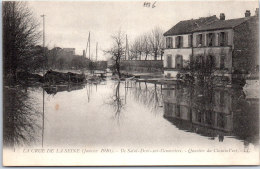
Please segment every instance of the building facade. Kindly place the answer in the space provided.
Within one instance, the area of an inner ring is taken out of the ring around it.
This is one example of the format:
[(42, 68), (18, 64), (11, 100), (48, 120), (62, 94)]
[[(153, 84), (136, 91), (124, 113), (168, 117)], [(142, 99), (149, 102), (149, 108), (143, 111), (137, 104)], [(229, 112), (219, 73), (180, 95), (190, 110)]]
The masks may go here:
[[(191, 66), (203, 67), (209, 70), (203, 70), (211, 73), (217, 78), (223, 79), (223, 77), (230, 82), (232, 81), (232, 74), (236, 73), (243, 74), (247, 74), (259, 67), (258, 62), (258, 40), (258, 29), (259, 25), (258, 16), (258, 9), (255, 16), (251, 16), (250, 11), (246, 11), (244, 18), (225, 20), (225, 16), (222, 12), (220, 15), (220, 19), (216, 19), (202, 24), (196, 28), (192, 29), (191, 33), (181, 37), (186, 40), (186, 43), (181, 50), (177, 49), (170, 49), (171, 43), (169, 39), (169, 36), (165, 35), (166, 41), (166, 47), (164, 67), (164, 75), (167, 77), (175, 77), (179, 73), (187, 71), (191, 71)], [(177, 35), (173, 38), (175, 38), (181, 35)], [(174, 41), (178, 43), (178, 40)]]
[(214, 16), (207, 17), (196, 19), (181, 21), (178, 23), (173, 27), (171, 29), (164, 33), (164, 35), (166, 39), (166, 46), (164, 52), (164, 72), (165, 76), (170, 77), (176, 77), (176, 76), (179, 72), (188, 68), (189, 66), (189, 62), (192, 55), (192, 48), (193, 34), (192, 34), (194, 30), (205, 24), (209, 24), (219, 19), (214, 15)]

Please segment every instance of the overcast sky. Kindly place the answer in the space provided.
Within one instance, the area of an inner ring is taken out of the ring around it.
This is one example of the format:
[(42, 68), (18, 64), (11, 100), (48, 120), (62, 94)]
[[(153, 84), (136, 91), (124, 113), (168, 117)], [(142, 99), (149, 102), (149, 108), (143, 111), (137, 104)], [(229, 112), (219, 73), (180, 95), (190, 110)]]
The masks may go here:
[[(143, 7), (144, 1), (135, 1), (129, 2), (116, 1), (112, 2), (92, 1), (65, 2), (57, 1), (46, 1), (42, 2), (38, 1), (31, 1), (27, 3), (33, 11), (36, 17), (42, 22), (40, 15), (45, 13), (46, 17), (46, 45), (50, 48), (57, 46), (62, 48), (67, 47), (76, 48), (76, 53), (79, 54), (86, 48), (89, 30), (91, 33), (91, 53), (95, 56), (95, 46), (97, 41), (99, 44), (99, 59), (106, 59), (101, 50), (106, 49), (111, 45), (111, 35), (120, 29), (128, 35), (129, 43), (137, 36), (145, 32), (149, 31), (156, 26), (161, 27), (165, 32), (180, 21), (195, 18), (204, 17), (212, 15), (217, 15), (218, 18), (220, 13), (225, 13), (226, 19), (230, 19), (244, 17), (245, 10), (251, 10), (251, 15), (255, 15), (255, 10), (258, 6), (258, 1), (236, 1), (232, 2), (224, 1), (209, 1), (205, 2), (195, 1), (191, 2), (187, 1), (182, 2), (178, 1), (157, 1), (154, 8)], [(156, 1), (150, 1), (152, 5)]]

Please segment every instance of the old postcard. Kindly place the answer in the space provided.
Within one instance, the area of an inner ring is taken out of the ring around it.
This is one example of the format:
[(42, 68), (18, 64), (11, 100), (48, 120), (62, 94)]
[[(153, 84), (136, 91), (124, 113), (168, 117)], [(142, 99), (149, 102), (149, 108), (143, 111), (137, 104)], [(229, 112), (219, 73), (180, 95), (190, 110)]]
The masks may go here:
[(119, 166), (198, 165), (259, 165), (259, 14), (258, 1), (222, 1), (2, 1), (3, 110), (3, 166)]

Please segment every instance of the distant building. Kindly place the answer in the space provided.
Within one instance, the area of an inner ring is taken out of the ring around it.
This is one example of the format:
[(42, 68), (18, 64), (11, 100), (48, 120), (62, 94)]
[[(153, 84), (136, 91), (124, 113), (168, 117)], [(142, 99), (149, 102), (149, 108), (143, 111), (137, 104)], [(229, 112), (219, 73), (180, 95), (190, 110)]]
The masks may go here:
[(232, 79), (232, 74), (238, 73), (241, 74), (247, 74), (252, 72), (259, 67), (258, 60), (259, 51), (258, 47), (259, 41), (259, 35), (258, 31), (259, 27), (258, 8), (255, 15), (251, 17), (250, 11), (247, 10), (244, 18), (225, 20), (225, 14), (221, 13), (219, 20), (214, 16), (212, 17), (202, 18), (195, 20), (181, 21), (163, 35), (166, 37), (166, 43), (164, 67), (164, 75), (170, 77), (175, 77), (180, 72), (185, 71), (185, 69), (189, 70), (192, 63), (198, 63), (201, 65), (205, 64), (208, 67), (212, 66), (213, 72), (215, 76), (226, 77), (230, 82)]
[(75, 55), (75, 48), (63, 48), (62, 51), (68, 54)]

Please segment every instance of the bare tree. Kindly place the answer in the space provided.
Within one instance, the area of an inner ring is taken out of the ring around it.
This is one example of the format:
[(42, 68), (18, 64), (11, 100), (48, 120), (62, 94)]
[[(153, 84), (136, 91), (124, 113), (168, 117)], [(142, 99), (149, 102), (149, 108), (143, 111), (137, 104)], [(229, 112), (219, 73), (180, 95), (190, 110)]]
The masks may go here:
[(136, 38), (131, 46), (130, 50), (132, 54), (132, 59), (138, 59), (138, 57), (141, 61), (142, 60), (142, 56), (145, 55), (145, 59), (146, 61), (148, 56), (151, 52), (151, 49), (149, 41), (148, 36), (147, 34), (143, 34), (145, 35), (141, 35)]
[(151, 54), (151, 45), (149, 43), (149, 39), (148, 34), (144, 34), (142, 37), (143, 43), (142, 42), (143, 48), (143, 52), (145, 55), (145, 60), (147, 60), (148, 55)]
[(27, 6), (26, 2), (12, 1), (6, 1), (2, 3), (3, 10), (2, 14), (3, 28), (3, 47), (4, 69), (4, 75), (11, 75), (16, 81), (16, 73), (18, 69), (27, 69), (29, 65), (27, 61), (31, 58), (33, 52), (32, 51), (34, 47), (37, 43), (40, 37), (40, 32), (39, 34), (38, 28), (39, 24), (34, 18), (32, 13)]
[(140, 61), (143, 55), (145, 56), (145, 60), (147, 60), (148, 55), (154, 55), (154, 60), (158, 60), (156, 59), (160, 56), (162, 61), (163, 52), (164, 48), (165, 41), (164, 43), (163, 31), (159, 27), (155, 27), (152, 31), (139, 36), (135, 39), (133, 44), (131, 46), (131, 50), (130, 48), (132, 59), (136, 58), (136, 60), (139, 56)]
[(129, 56), (129, 60), (132, 60), (137, 59), (138, 55), (137, 53), (135, 44), (132, 44), (130, 47)]
[(154, 55), (154, 60), (157, 60), (158, 56), (162, 55), (161, 56), (162, 58), (163, 47), (164, 49), (164, 45), (165, 41), (164, 43), (163, 30), (161, 28), (157, 27), (155, 27), (151, 32), (149, 35), (149, 42), (151, 46), (153, 55)]
[(122, 31), (120, 29), (118, 32), (111, 36), (111, 37), (113, 41), (113, 46), (108, 50), (103, 52), (110, 54), (113, 62), (112, 70), (113, 68), (121, 79), (121, 74), (120, 70), (121, 64), (121, 58), (123, 58), (125, 54), (125, 37), (124, 33), (120, 32)]
[(135, 59), (137, 60), (139, 56), (140, 61), (141, 60), (142, 50), (141, 44), (141, 40), (140, 38), (136, 38), (134, 42), (131, 46), (130, 49), (131, 55), (131, 59)]
[(142, 58), (142, 56), (144, 49), (144, 40), (142, 36), (139, 36), (136, 40), (137, 48), (137, 52), (139, 56), (139, 60), (143, 59)]

